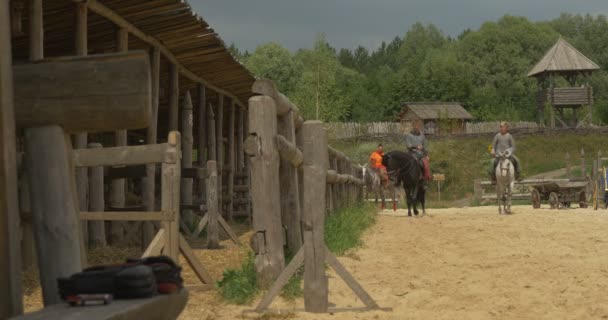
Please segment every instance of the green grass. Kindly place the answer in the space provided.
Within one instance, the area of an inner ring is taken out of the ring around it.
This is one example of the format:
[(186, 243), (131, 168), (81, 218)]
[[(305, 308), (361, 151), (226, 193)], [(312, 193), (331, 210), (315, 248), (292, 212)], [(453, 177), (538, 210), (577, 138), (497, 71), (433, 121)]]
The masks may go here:
[[(487, 179), (487, 170), (490, 159), (487, 149), (492, 137), (474, 137), (464, 138), (433, 140), (429, 141), (432, 173), (442, 173), (446, 175), (446, 180), (442, 185), (442, 200), (455, 200), (472, 196), (474, 179)], [(605, 135), (595, 134), (556, 133), (548, 136), (543, 135), (515, 137), (517, 148), (517, 155), (521, 161), (523, 177), (529, 176), (566, 167), (565, 154), (569, 151), (573, 170), (580, 161), (579, 155), (582, 147), (586, 151), (588, 165), (600, 149), (604, 154), (608, 154), (608, 139)], [(405, 149), (402, 139), (388, 139), (384, 141), (330, 141), (332, 146), (348, 155), (355, 163), (364, 164), (378, 143), (384, 143), (385, 152)], [(432, 183), (427, 192), (427, 199), (437, 199), (437, 189), (436, 184)]]
[[(325, 241), (328, 248), (334, 253), (338, 255), (342, 255), (348, 250), (360, 246), (362, 242), (361, 237), (364, 231), (375, 223), (376, 213), (375, 206), (366, 204), (339, 210), (326, 217), (325, 228)], [(230, 303), (242, 305), (251, 303), (260, 290), (257, 285), (253, 253), (251, 253), (239, 269), (229, 269), (224, 272), (222, 280), (216, 284), (223, 299)], [(300, 268), (283, 289), (281, 295), (284, 299), (293, 300), (303, 296), (302, 288), (303, 272), (303, 268)], [(287, 264), (293, 256), (287, 252)]]

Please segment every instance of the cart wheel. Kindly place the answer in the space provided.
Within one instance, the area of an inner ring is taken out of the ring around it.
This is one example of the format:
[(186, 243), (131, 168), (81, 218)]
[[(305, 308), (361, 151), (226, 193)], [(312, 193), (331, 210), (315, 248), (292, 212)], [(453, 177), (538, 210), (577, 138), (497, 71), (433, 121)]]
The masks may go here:
[(553, 192), (552, 191), (549, 195), (549, 202), (551, 209), (559, 209), (559, 199), (557, 193)]
[(579, 194), (579, 207), (582, 208), (588, 208), (588, 200), (585, 191), (581, 191)]
[(531, 190), (531, 201), (534, 209), (536, 209), (540, 208), (541, 204), (541, 201), (540, 194), (538, 190), (534, 188), (534, 189)]

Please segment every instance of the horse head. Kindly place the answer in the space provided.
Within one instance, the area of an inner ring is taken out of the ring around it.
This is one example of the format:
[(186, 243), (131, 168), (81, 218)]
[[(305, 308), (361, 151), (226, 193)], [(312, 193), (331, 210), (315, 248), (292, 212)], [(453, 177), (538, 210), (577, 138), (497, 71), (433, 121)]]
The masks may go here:
[(510, 175), (514, 174), (514, 168), (510, 158), (511, 154), (508, 152), (503, 152), (505, 153), (500, 153), (496, 155), (496, 156), (498, 160), (498, 165), (497, 170), (500, 170), (500, 172), (497, 172), (497, 176), (505, 177), (509, 177)]

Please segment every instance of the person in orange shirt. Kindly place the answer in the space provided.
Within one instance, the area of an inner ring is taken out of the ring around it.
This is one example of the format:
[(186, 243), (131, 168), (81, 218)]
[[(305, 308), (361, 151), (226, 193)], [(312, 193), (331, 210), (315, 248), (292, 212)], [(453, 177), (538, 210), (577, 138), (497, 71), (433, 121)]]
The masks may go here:
[(382, 179), (383, 184), (385, 187), (388, 183), (388, 176), (386, 168), (382, 163), (383, 155), (384, 157), (383, 149), (383, 145), (379, 144), (377, 148), (370, 156), (369, 161), (371, 169), (377, 172), (379, 172)]

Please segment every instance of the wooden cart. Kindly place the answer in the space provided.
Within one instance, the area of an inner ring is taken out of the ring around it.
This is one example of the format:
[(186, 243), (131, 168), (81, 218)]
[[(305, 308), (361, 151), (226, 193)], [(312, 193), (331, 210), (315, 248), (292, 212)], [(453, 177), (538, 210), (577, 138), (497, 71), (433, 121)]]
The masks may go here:
[(566, 207), (570, 207), (572, 202), (578, 202), (580, 208), (587, 208), (592, 194), (590, 191), (592, 186), (588, 180), (575, 180), (571, 181), (559, 182), (549, 181), (536, 184), (530, 186), (531, 200), (534, 208), (540, 208), (542, 200), (548, 201), (552, 209), (557, 209)]

